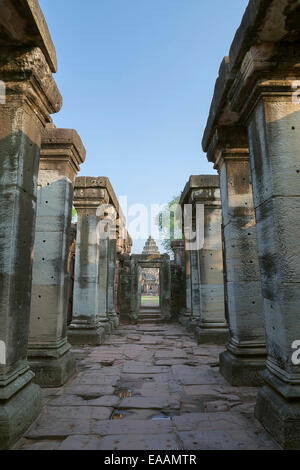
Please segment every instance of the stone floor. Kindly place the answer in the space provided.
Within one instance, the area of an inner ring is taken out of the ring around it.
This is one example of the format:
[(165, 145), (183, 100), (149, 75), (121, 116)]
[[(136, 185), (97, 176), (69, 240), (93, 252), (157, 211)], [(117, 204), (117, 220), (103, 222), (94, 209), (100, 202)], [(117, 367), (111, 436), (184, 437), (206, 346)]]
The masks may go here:
[(190, 333), (177, 324), (161, 325), (144, 324), (139, 326), (123, 325), (100, 347), (85, 347), (73, 349), (78, 361), (78, 375), (60, 389), (43, 389), (44, 406), (40, 416), (17, 444), (15, 449), (104, 450), (171, 450), (278, 449), (278, 447), (255, 419), (253, 413), (257, 390), (253, 388), (232, 388), (218, 372), (218, 354), (225, 348), (211, 345), (198, 346)]

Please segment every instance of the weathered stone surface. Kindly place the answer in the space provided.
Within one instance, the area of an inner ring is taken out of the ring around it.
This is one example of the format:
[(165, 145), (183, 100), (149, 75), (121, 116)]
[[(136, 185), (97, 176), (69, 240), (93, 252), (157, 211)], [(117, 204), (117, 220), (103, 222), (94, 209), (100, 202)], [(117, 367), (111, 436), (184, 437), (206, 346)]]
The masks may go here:
[(101, 442), (100, 450), (105, 450), (109, 449), (116, 450), (129, 450), (127, 449), (136, 450), (179, 450), (180, 448), (178, 440), (174, 434), (150, 434), (142, 435), (138, 434), (134, 435), (131, 434), (127, 435), (123, 434), (119, 435), (105, 436)]
[[(60, 389), (43, 389), (43, 395), (47, 400), (41, 416), (26, 435), (27, 444), (20, 440), (19, 448), (34, 448), (34, 442), (38, 441), (41, 447), (49, 448), (49, 438), (54, 440), (56, 449), (100, 449), (104, 450), (125, 449), (168, 450), (193, 448), (198, 449), (211, 448), (272, 449), (277, 447), (253, 417), (256, 388), (235, 388), (227, 384), (225, 380), (217, 374), (217, 368), (207, 365), (212, 358), (216, 362), (221, 348), (213, 345), (201, 346), (197, 345), (192, 335), (178, 325), (162, 325), (159, 335), (161, 342), (169, 342), (169, 349), (157, 349), (157, 345), (146, 345), (150, 356), (143, 362), (134, 363), (135, 367), (154, 368), (160, 371), (152, 374), (124, 372), (126, 364), (132, 366), (132, 362), (121, 353), (120, 364), (123, 370), (119, 380), (114, 387), (102, 385), (77, 385), (78, 381), (91, 382), (102, 379), (114, 382), (116, 365), (94, 369), (103, 349), (106, 355), (112, 348), (120, 353), (129, 349), (144, 346), (142, 331), (146, 325), (136, 326), (136, 333), (142, 337), (139, 344), (129, 344), (128, 336), (132, 335), (132, 326), (123, 325), (118, 343), (114, 343), (115, 335), (110, 336), (100, 348), (78, 348), (73, 352), (78, 358), (79, 376)], [(198, 358), (196, 367), (182, 366), (179, 362), (177, 366), (160, 368), (153, 366), (153, 359), (157, 352), (168, 353), (174, 361), (179, 361), (180, 351), (184, 351), (187, 356)], [(195, 383), (195, 385), (183, 385), (182, 382)], [(220, 408), (227, 412), (219, 412)], [(227, 442), (230, 437), (232, 444)]]

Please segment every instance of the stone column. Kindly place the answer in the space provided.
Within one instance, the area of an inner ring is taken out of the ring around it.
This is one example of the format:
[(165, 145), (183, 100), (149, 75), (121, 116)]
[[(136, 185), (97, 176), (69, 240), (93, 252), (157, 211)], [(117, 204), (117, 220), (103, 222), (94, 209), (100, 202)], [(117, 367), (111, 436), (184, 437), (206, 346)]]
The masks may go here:
[(185, 248), (185, 266), (184, 270), (185, 274), (185, 307), (180, 313), (179, 317), (179, 321), (182, 325), (187, 326), (191, 318), (192, 312), (192, 301), (191, 294), (192, 296), (191, 283), (191, 252), (188, 248), (188, 242), (185, 240), (184, 244)]
[(3, 48), (0, 55), (0, 78), (5, 84), (5, 103), (0, 105), (0, 325), (0, 449), (7, 448), (21, 435), (37, 416), (41, 407), (41, 397), (39, 387), (31, 382), (35, 374), (30, 370), (27, 360), (27, 353), (30, 307), (32, 270), (32, 256), (36, 210), (36, 184), (40, 154), (41, 138), (41, 131), (50, 119), (49, 113), (58, 112), (61, 106), (61, 97), (53, 79), (52, 74), (43, 54), (39, 48)]
[(255, 386), (262, 383), (261, 371), (265, 369), (266, 354), (261, 281), (258, 260), (256, 233), (256, 221), (254, 212), (247, 130), (237, 125), (236, 127), (219, 127), (214, 136), (208, 152), (209, 161), (213, 161), (220, 174), (220, 181), (224, 228), (225, 258), (227, 277), (227, 287), (228, 309), (230, 336), (226, 351), (220, 355), (220, 372), (233, 386)]
[(201, 187), (193, 192), (193, 202), (204, 206), (204, 243), (202, 247), (199, 251), (200, 303), (200, 321), (195, 333), (199, 343), (209, 343), (224, 344), (228, 338), (228, 327), (225, 315), (223, 271), (222, 242), (221, 224), (222, 220), (219, 180), (219, 176), (209, 175), (203, 175), (201, 185)]
[(108, 261), (108, 270), (107, 301), (107, 308), (108, 316), (113, 329), (119, 327), (119, 318), (115, 309), (115, 289), (116, 267), (117, 241), (116, 236), (116, 230), (114, 229), (109, 231), (109, 237), (108, 242), (109, 246)]
[(67, 269), (72, 214), (73, 194), (73, 187), (80, 164), (84, 161), (86, 152), (78, 135), (75, 130), (50, 128), (43, 133), (41, 156), (38, 178), (37, 216), (34, 250), (32, 291), (28, 358), (32, 369), (36, 375), (35, 382), (44, 387), (58, 387), (64, 384), (76, 371), (76, 363), (75, 358), (70, 351), (71, 346), (67, 341), (67, 324), (69, 275)]
[[(299, 356), (300, 332), (299, 312), (300, 298), (300, 139), (299, 58), (299, 44), (288, 45), (284, 42), (276, 49), (268, 45), (254, 46), (245, 56), (240, 73), (235, 82), (231, 97), (232, 109), (241, 113), (248, 126), (250, 154), (260, 270), (261, 274), (267, 351), (266, 371), (264, 374), (265, 386), (259, 391), (255, 413), (264, 426), (284, 448), (300, 448), (300, 369)], [(274, 62), (274, 54), (279, 54), (278, 59)]]
[(184, 240), (175, 240), (171, 242), (171, 247), (174, 254), (175, 263), (183, 269), (185, 268), (185, 255), (184, 244)]
[[(191, 314), (187, 325), (189, 329), (193, 330), (197, 327), (200, 320), (201, 305), (200, 294), (200, 274), (199, 257), (199, 253), (197, 249), (191, 249), (190, 252), (190, 267), (191, 275), (190, 273), (191, 289)], [(196, 234), (196, 206), (197, 205), (193, 204), (193, 219), (192, 223), (193, 227), (193, 233)]]
[(78, 215), (75, 265), (73, 319), (68, 332), (68, 338), (71, 344), (84, 344), (99, 345), (105, 340), (105, 329), (101, 326), (99, 318), (99, 271), (100, 247), (99, 226), (100, 218), (97, 214), (97, 210), (100, 205), (108, 203), (108, 198), (107, 191), (101, 187), (100, 182), (97, 178), (87, 177), (78, 177), (75, 184), (74, 203)]
[(100, 248), (99, 265), (99, 318), (101, 326), (105, 329), (106, 334), (111, 334), (112, 330), (112, 325), (109, 318), (108, 313), (108, 267), (109, 245), (109, 228), (107, 225), (106, 230), (107, 238), (100, 239), (99, 243)]

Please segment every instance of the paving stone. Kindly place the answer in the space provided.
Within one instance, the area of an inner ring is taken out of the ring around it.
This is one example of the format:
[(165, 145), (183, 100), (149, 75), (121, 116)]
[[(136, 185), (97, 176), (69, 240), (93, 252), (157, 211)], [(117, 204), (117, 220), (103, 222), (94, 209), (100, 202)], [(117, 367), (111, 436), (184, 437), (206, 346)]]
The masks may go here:
[(122, 420), (100, 421), (92, 425), (92, 433), (103, 436), (105, 435), (128, 434), (148, 434), (165, 433), (169, 433), (173, 431), (173, 428), (171, 420), (139, 420), (135, 420), (128, 418), (128, 420)]
[(103, 419), (109, 419), (112, 413), (112, 408), (106, 408), (87, 406), (75, 406), (57, 407), (51, 406), (44, 409), (39, 417), (26, 434), (26, 437), (32, 438), (53, 436), (58, 437), (72, 435), (90, 434), (92, 419), (98, 420)]
[(137, 408), (150, 409), (179, 409), (180, 405), (178, 401), (173, 400), (167, 396), (161, 396), (159, 397), (154, 397), (150, 398), (146, 397), (138, 397), (126, 398), (121, 401), (119, 408), (122, 409), (128, 409), (132, 408), (139, 409)]
[(17, 448), (24, 449), (98, 450), (131, 449), (167, 450), (184, 449), (267, 449), (278, 448), (254, 417), (254, 411), (257, 389), (253, 387), (231, 387), (220, 374), (217, 367), (212, 367), (218, 360), (219, 353), (225, 349), (221, 346), (207, 345), (196, 345), (193, 335), (177, 325), (123, 325), (118, 334), (107, 337), (103, 346), (76, 348), (75, 352), (79, 373), (63, 387), (54, 389), (43, 389), (44, 407), (41, 414), (28, 431), (25, 438), (20, 441)]
[(85, 397), (92, 398), (99, 398), (100, 396), (113, 394), (114, 392), (114, 387), (110, 386), (92, 385), (73, 385), (75, 386), (70, 386), (66, 388), (64, 388), (63, 393), (68, 394), (73, 394), (77, 395), (86, 399)]
[(18, 450), (31, 450), (29, 451), (38, 450), (55, 450), (60, 446), (61, 442), (60, 440), (37, 440), (23, 439), (17, 443), (18, 447)]
[(261, 443), (260, 440), (250, 436), (245, 430), (236, 431), (228, 430), (229, 431), (217, 430), (207, 430), (205, 431), (195, 431), (179, 432), (178, 435), (182, 442), (184, 449), (195, 450), (264, 450), (272, 449), (276, 448), (272, 442), (266, 443)]
[(246, 428), (249, 426), (249, 422), (245, 417), (238, 413), (230, 412), (219, 412), (215, 413), (198, 413), (184, 414), (180, 416), (176, 416), (172, 418), (177, 430), (182, 431), (194, 430), (201, 429), (205, 429), (209, 430), (220, 429), (233, 430)]
[(131, 361), (131, 362), (126, 363), (123, 368), (122, 373), (131, 374), (143, 374), (141, 375), (150, 374), (158, 374), (165, 373), (169, 371), (169, 367), (153, 366), (145, 365), (144, 363)]
[(74, 436), (70, 436), (61, 443), (57, 449), (58, 450), (100, 450), (100, 440), (99, 438), (94, 436), (80, 435), (72, 435)]
[(175, 434), (148, 434), (144, 435), (138, 434), (117, 434), (119, 435), (106, 436), (102, 439), (100, 449), (103, 450), (169, 450), (180, 450), (179, 444)]

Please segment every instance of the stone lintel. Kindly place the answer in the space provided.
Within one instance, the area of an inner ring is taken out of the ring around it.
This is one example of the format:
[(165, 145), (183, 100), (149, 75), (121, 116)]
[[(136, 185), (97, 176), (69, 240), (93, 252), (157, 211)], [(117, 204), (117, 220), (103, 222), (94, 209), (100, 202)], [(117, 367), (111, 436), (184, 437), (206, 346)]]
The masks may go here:
[(77, 132), (72, 129), (66, 129), (48, 128), (43, 132), (42, 139), (42, 144), (39, 170), (54, 171), (59, 176), (67, 176), (74, 186), (76, 173), (80, 170), (80, 165), (85, 161), (86, 151), (84, 146)]
[(192, 175), (186, 185), (181, 196), (179, 204), (183, 207), (183, 205), (191, 202), (191, 197), (193, 192), (198, 189), (213, 188), (219, 188), (220, 186), (219, 175)]
[(206, 152), (215, 129), (215, 126), (221, 122), (223, 122), (229, 125), (235, 124), (239, 120), (239, 116), (232, 113), (229, 107), (227, 99), (228, 92), (235, 79), (235, 74), (232, 73), (230, 65), (229, 57), (225, 57), (221, 64), (218, 77), (216, 81), (212, 100), (208, 118), (202, 141), (202, 145), (204, 152)]
[(119, 218), (125, 225), (126, 220), (124, 215), (122, 211), (117, 198), (110, 182), (109, 178), (100, 176), (101, 177), (76, 177), (75, 190), (84, 188), (89, 189), (97, 188), (100, 189), (100, 188), (104, 190), (106, 195), (105, 200), (102, 204), (110, 204), (116, 209), (117, 215), (117, 219)]
[(297, 12), (299, 15), (300, 7), (298, 0), (250, 0), (247, 8), (242, 19), (241, 24), (236, 33), (230, 49), (229, 57), (232, 69), (238, 71), (245, 55), (252, 46), (265, 43), (277, 43), (283, 40), (288, 41), (294, 41), (300, 38), (299, 25), (297, 21)]
[(299, 62), (299, 43), (300, 37), (298, 21), (300, 9), (300, 3), (296, 0), (250, 0), (241, 23), (231, 46), (229, 56), (223, 60), (216, 83), (209, 115), (202, 142), (203, 150), (207, 152), (217, 125), (231, 125), (246, 121), (246, 115), (241, 119), (241, 115), (245, 114), (244, 105), (246, 96), (251, 95), (246, 101), (254, 101), (258, 98), (258, 94), (264, 92), (266, 77), (279, 79), (284, 76), (298, 77), (300, 72), (297, 66)]
[(49, 66), (45, 59), (44, 55), (39, 47), (31, 48), (21, 48), (17, 49), (12, 47), (1, 49), (0, 58), (0, 79), (5, 83), (6, 89), (6, 100), (8, 106), (15, 101), (26, 101), (30, 107), (34, 107), (36, 113), (44, 126), (51, 121), (49, 114), (57, 113), (62, 108), (62, 97), (58, 89)]
[(102, 204), (109, 204), (109, 197), (107, 191), (101, 183), (101, 178), (85, 177), (77, 177), (75, 181), (74, 198), (74, 205), (77, 211), (89, 209), (96, 210)]
[(249, 160), (248, 136), (247, 129), (241, 126), (218, 126), (211, 140), (207, 153), (207, 159), (215, 164), (214, 168), (218, 170), (220, 169), (224, 160), (236, 159), (243, 160)]
[(171, 242), (171, 247), (173, 251), (176, 250), (184, 250), (184, 244), (185, 244), (184, 240), (174, 240), (172, 241)]
[(18, 46), (39, 47), (42, 51), (52, 72), (57, 72), (57, 60), (55, 48), (50, 35), (48, 27), (40, 7), (38, 0), (1, 0), (0, 5), (0, 47), (7, 46)]

